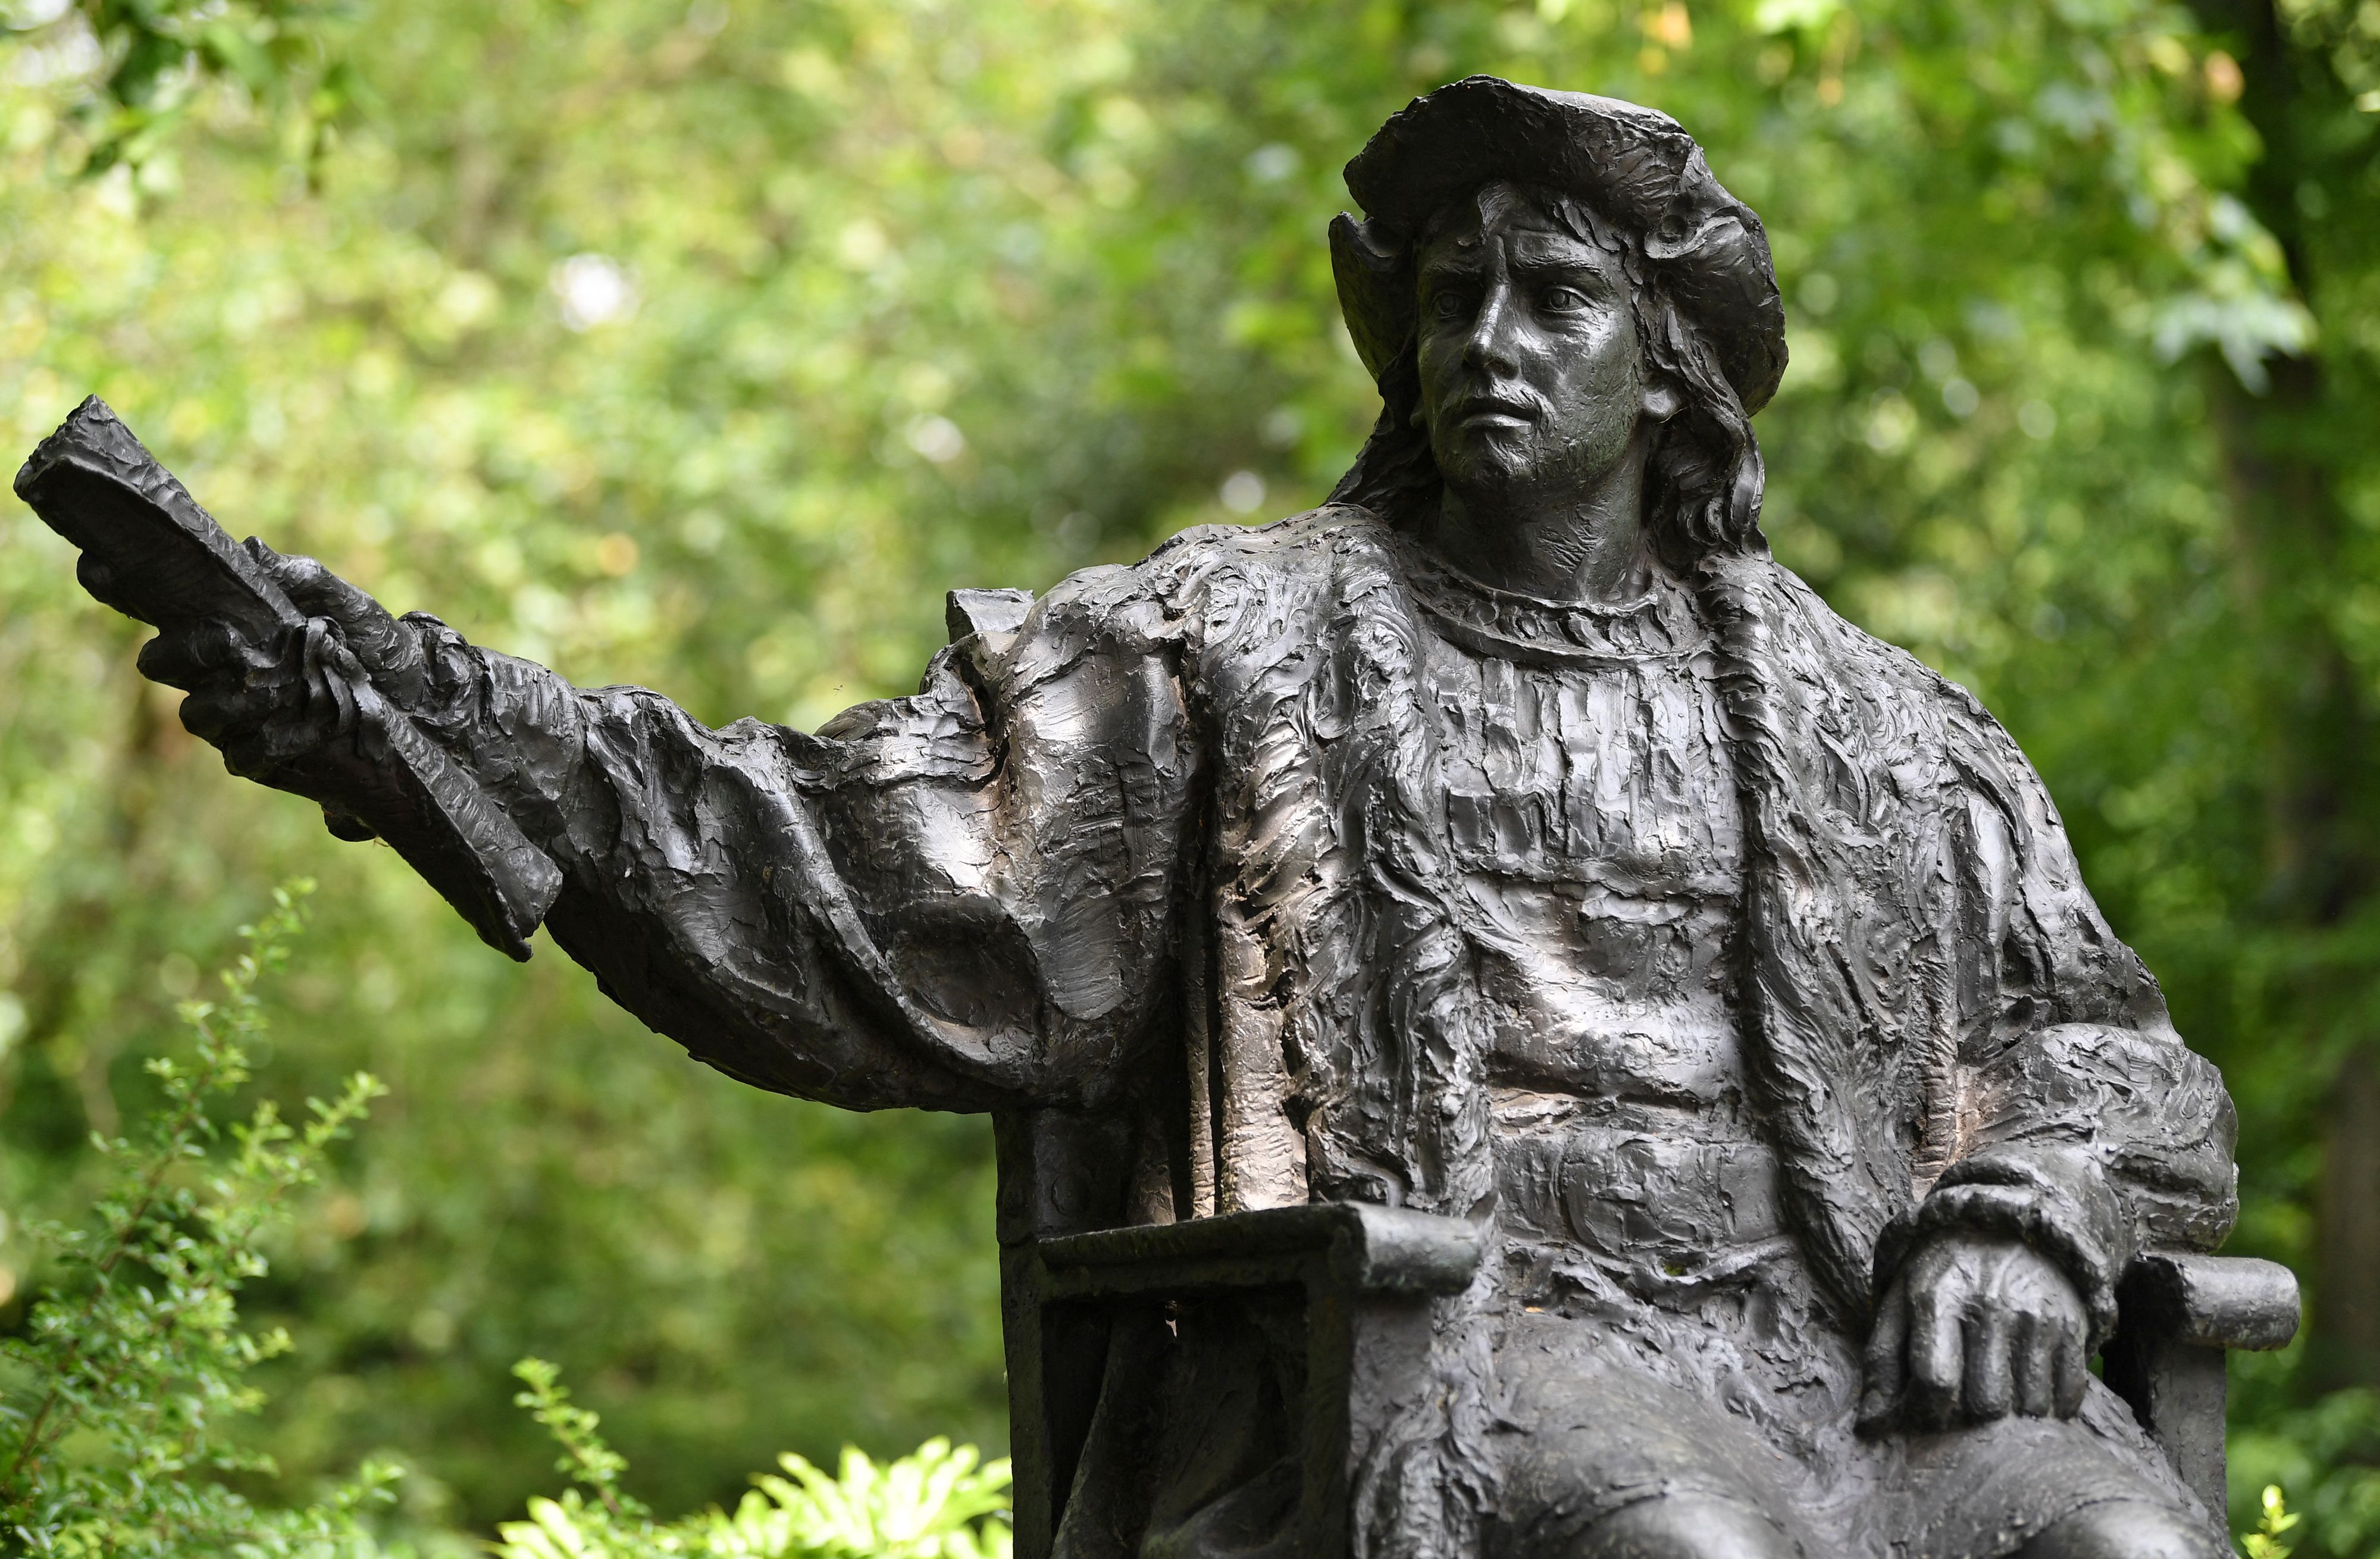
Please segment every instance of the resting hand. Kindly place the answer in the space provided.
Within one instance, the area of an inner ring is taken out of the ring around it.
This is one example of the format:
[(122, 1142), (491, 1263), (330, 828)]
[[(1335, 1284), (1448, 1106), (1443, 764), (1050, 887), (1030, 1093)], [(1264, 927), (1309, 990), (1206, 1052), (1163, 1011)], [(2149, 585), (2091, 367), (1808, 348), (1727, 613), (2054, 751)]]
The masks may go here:
[(2080, 1409), (2087, 1379), (2085, 1308), (2073, 1284), (2051, 1260), (2017, 1238), (1964, 1232), (1944, 1232), (1919, 1247), (1885, 1291), (1868, 1349), (1861, 1420), (1871, 1427), (1896, 1419), (1925, 1431), (1988, 1421), (2010, 1415), (2070, 1418)]
[(180, 713), (191, 733), (220, 748), (233, 772), (261, 777), (289, 758), (309, 750), (354, 716), (353, 687), (366, 679), (401, 706), (419, 695), (424, 674), (423, 655), (415, 635), (370, 597), (309, 557), (278, 555), (252, 540), (249, 551), (310, 620), (303, 630), (279, 634), (273, 642), (260, 642), (219, 621), (180, 624), (162, 631), (140, 653), (139, 667), (147, 677), (189, 691)]

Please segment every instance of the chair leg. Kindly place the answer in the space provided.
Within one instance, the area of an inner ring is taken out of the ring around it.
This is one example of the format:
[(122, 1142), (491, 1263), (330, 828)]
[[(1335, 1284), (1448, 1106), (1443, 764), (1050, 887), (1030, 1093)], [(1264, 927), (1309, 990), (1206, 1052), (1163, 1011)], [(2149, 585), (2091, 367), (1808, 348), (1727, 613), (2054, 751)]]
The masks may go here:
[(2219, 1518), (2226, 1506), (2225, 1410), (2228, 1398), (2225, 1350), (2127, 1329), (2111, 1339), (2103, 1356), (2104, 1377), (2108, 1386), (2128, 1403), (2142, 1424), (2169, 1456), (2183, 1480)]

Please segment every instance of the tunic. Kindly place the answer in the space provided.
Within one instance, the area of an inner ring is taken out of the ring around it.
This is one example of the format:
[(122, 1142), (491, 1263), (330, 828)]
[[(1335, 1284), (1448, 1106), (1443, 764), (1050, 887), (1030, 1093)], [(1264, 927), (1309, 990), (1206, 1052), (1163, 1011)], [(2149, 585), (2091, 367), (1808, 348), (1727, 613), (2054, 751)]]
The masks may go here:
[[(1506, 1229), (1643, 1276), (1772, 1239), (1784, 1230), (1775, 1155), (1759, 1138), (1746, 1084), (1734, 979), (1744, 839), (1736, 787), (1721, 729), (1714, 643), (1682, 587), (1660, 574), (1644, 598), (1612, 609), (1562, 607), (1464, 580), (1405, 548), (1406, 575), (1433, 632), (1425, 676), (1437, 713), (1446, 821), (1488, 1013), (1489, 1080), (1500, 1211)], [(1568, 615), (1583, 626), (1559, 653), (1499, 639), (1495, 615), (1518, 612)]]

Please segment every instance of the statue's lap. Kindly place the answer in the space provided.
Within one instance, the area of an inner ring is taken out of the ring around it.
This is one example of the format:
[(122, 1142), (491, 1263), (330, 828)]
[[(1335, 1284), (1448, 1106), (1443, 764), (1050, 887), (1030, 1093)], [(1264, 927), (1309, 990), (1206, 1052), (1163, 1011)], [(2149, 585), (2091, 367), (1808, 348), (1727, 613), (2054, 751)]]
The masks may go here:
[[(2084, 1505), (2130, 1499), (2205, 1518), (2123, 1404), (2095, 1379), (2076, 1419), (2014, 1417), (1946, 1432), (1862, 1434), (1855, 1422), (1861, 1378), (1859, 1350), (1845, 1328), (1818, 1306), (1797, 1254), (1787, 1249), (1716, 1284), (1641, 1298), (1621, 1281), (1586, 1281), (1500, 1319), (1495, 1358), (1502, 1403), (1496, 1449), (1502, 1476), (1493, 1548), (1497, 1559), (1567, 1555), (1591, 1525), (1647, 1499), (1708, 1500), (1746, 1507), (1772, 1520), (1810, 1553), (1887, 1556), (1905, 1552), (1990, 1559)], [(1542, 1248), (1512, 1259), (1543, 1268)]]

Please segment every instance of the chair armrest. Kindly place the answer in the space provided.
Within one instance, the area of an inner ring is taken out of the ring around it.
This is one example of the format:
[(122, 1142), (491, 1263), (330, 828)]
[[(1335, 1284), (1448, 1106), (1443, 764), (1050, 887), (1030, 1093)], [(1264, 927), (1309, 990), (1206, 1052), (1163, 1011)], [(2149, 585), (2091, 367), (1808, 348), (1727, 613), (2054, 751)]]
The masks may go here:
[(2104, 1378), (2168, 1455), (2177, 1470), (2211, 1512), (2221, 1513), (2225, 1498), (2226, 1349), (2268, 1350), (2285, 1346), (2297, 1330), (2300, 1305), (2297, 1280), (2287, 1268), (2262, 1260), (2155, 1252), (2134, 1260), (2118, 1288), (2118, 1330), (2103, 1351)]
[(1049, 1559), (1085, 1457), (1109, 1443), (1109, 1456), (1128, 1455), (1154, 1413), (1168, 1330), (1150, 1310), (1172, 1301), (1302, 1314), (1302, 1332), (1281, 1345), (1296, 1355), (1303, 1399), (1293, 1405), (1301, 1465), (1296, 1554), (1346, 1554), (1350, 1479), (1373, 1434), (1394, 1419), (1403, 1396), (1427, 1385), (1434, 1297), (1467, 1288), (1486, 1254), (1486, 1228), (1451, 1218), (1367, 1204), (1318, 1203), (1148, 1225), (1016, 1239), (1002, 1248), (1002, 1297), (1011, 1395), (1016, 1552), (1020, 1559)]
[(1255, 1287), (1305, 1280), (1326, 1270), (1353, 1293), (1430, 1295), (1460, 1292), (1470, 1284), (1485, 1251), (1485, 1230), (1463, 1220), (1370, 1204), (1335, 1202), (1262, 1210), (1160, 1225), (1146, 1225), (1047, 1238), (1037, 1243), (1036, 1251), (1050, 1297), (1087, 1297)]
[(2150, 1254), (2133, 1262), (2119, 1289), (2119, 1309), (2125, 1327), (2174, 1343), (2207, 1348), (2266, 1351), (2284, 1346), (2296, 1333), (2301, 1311), (2297, 1279), (2287, 1267), (2257, 1259), (2191, 1254)]

